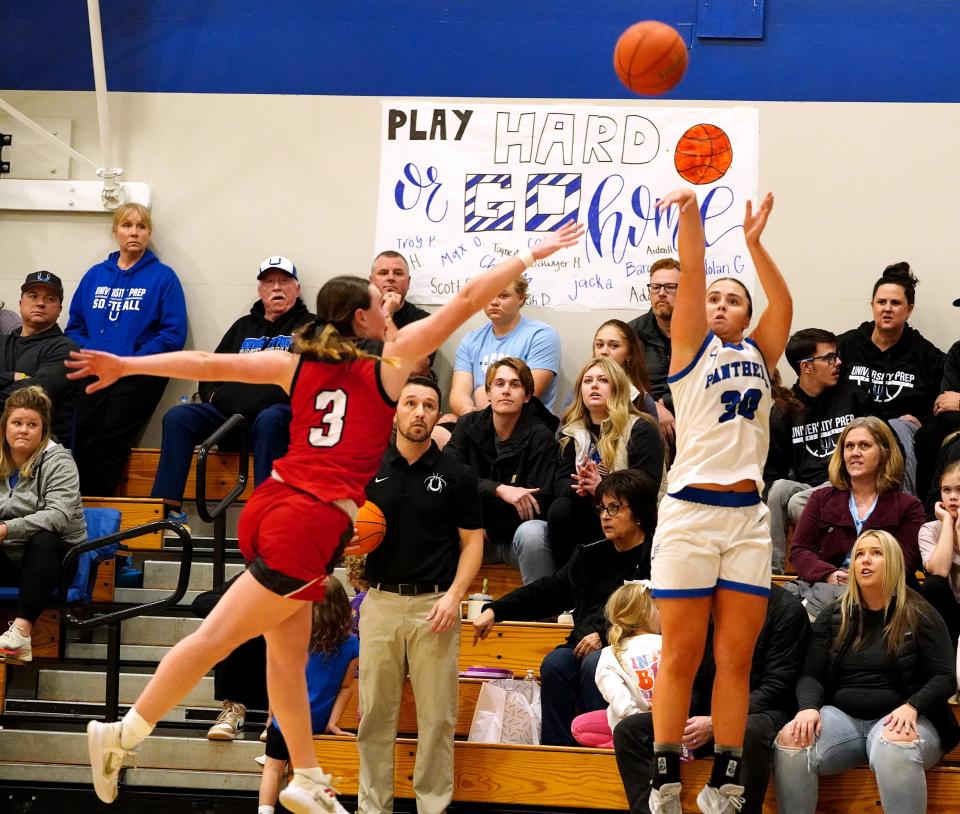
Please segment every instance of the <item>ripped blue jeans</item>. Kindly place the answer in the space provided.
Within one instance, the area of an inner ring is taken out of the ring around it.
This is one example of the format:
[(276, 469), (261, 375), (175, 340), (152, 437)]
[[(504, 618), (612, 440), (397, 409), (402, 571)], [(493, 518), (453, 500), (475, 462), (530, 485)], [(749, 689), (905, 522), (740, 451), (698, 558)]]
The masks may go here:
[(917, 725), (919, 740), (913, 743), (888, 742), (882, 735), (883, 719), (863, 720), (855, 718), (832, 706), (825, 706), (820, 710), (822, 733), (811, 747), (796, 749), (775, 744), (774, 755), (775, 785), (779, 811), (791, 814), (816, 814), (820, 776), (839, 774), (867, 763), (875, 775), (883, 810), (900, 814), (925, 814), (927, 798), (925, 770), (935, 765), (943, 756), (938, 734), (928, 719), (919, 716)]

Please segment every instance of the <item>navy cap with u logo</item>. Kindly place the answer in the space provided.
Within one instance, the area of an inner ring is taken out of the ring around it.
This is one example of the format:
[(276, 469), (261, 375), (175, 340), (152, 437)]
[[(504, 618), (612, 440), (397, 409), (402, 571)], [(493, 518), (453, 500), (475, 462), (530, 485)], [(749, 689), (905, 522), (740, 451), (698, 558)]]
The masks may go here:
[(30, 273), (26, 276), (25, 281), (21, 287), (21, 292), (24, 292), (30, 288), (39, 285), (47, 286), (55, 292), (62, 302), (64, 291), (62, 283), (59, 277), (51, 272), (45, 270), (41, 270)]

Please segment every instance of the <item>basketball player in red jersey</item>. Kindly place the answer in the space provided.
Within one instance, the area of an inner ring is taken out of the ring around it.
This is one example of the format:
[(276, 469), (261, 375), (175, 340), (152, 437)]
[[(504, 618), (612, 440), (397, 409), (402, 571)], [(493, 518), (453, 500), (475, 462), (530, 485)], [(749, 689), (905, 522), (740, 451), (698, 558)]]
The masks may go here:
[(260, 485), (242, 512), (239, 529), (240, 547), (250, 565), (196, 632), (179, 642), (163, 659), (152, 679), (122, 721), (109, 724), (92, 721), (87, 728), (95, 790), (103, 802), (114, 801), (123, 757), (147, 737), (155, 725), (217, 663), (240, 644), (262, 633), (268, 645), (268, 693), (289, 750), (295, 777), (279, 799), (294, 814), (345, 813), (314, 755), (305, 674), (311, 623), (311, 602), (322, 598), (328, 570), (352, 534), (352, 516), (363, 501), (365, 484), (375, 475), (391, 432), (396, 399), (412, 370), (468, 319), (535, 262), (579, 241), (583, 228), (571, 222), (544, 239), (541, 243), (472, 278), (450, 301), (426, 318), (408, 325), (383, 344), (385, 322), (380, 292), (364, 278), (337, 277), (325, 284), (317, 296), (318, 321), (296, 337), (296, 353), (220, 354), (193, 351), (120, 358), (103, 352), (78, 351), (68, 363), (71, 378), (98, 377), (86, 391), (102, 389), (123, 376), (142, 374), (197, 380), (276, 384), (291, 394), (291, 440), (288, 454), (275, 463), (273, 477)]

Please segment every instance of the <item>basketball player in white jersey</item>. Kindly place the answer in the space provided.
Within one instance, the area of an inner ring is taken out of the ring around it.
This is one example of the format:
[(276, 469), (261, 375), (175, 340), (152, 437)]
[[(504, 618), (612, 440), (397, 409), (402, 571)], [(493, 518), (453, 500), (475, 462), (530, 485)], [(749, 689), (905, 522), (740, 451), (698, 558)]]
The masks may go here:
[(693, 679), (703, 653), (709, 618), (713, 612), (716, 671), (711, 708), (716, 752), (712, 776), (696, 800), (703, 814), (725, 814), (741, 809), (743, 790), (739, 780), (748, 704), (750, 668), (756, 639), (763, 623), (770, 586), (771, 548), (767, 507), (759, 500), (769, 435), (770, 375), (784, 349), (792, 320), (792, 300), (781, 274), (759, 241), (774, 202), (768, 194), (755, 213), (748, 200), (743, 226), (747, 245), (769, 304), (749, 336), (743, 337), (753, 312), (750, 294), (737, 279), (723, 277), (706, 286), (704, 235), (696, 194), (688, 188), (668, 193), (658, 204), (661, 212), (678, 205), (681, 274), (672, 324), (672, 358), (668, 378), (676, 410), (677, 456), (669, 474), (668, 493), (662, 500), (653, 552), (652, 576), (661, 619), (664, 650), (654, 693), (655, 769), (650, 804), (652, 814), (680, 814), (680, 745), (698, 749), (694, 733), (685, 733)]

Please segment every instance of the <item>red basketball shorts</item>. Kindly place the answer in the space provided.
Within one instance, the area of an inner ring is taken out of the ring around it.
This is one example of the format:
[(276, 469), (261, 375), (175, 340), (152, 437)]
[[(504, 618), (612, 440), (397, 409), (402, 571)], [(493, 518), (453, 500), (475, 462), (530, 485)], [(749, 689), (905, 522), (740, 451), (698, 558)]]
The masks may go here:
[(353, 525), (348, 515), (338, 507), (269, 477), (256, 489), (241, 513), (238, 531), (240, 549), (254, 578), (266, 588), (282, 596), (300, 600), (321, 601), (324, 595), (329, 566), (338, 549), (352, 538)]

